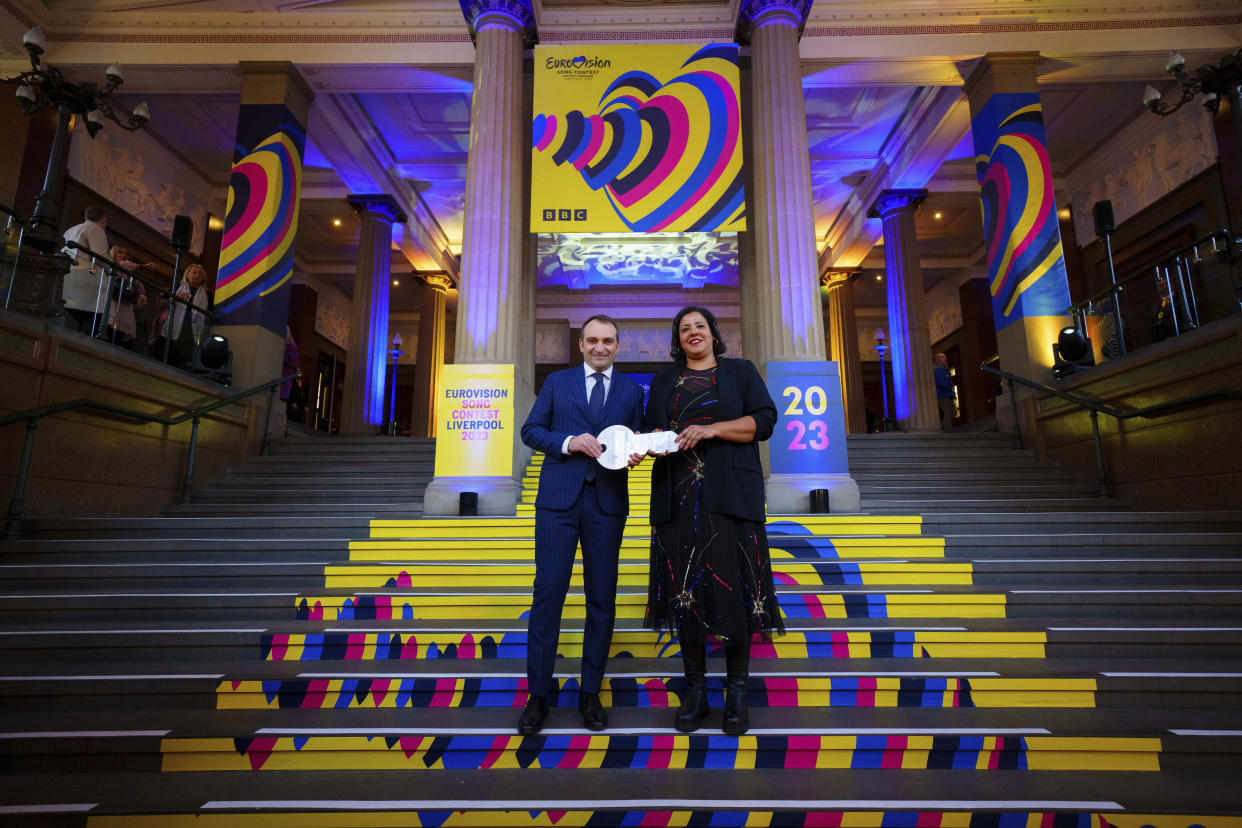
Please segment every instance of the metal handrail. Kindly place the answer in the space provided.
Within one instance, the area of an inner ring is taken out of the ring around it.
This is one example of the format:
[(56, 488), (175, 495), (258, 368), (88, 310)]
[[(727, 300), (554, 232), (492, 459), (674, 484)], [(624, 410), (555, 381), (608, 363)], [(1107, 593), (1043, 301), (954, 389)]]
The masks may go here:
[(36, 429), (41, 418), (69, 410), (83, 410), (123, 417), (143, 422), (174, 426), (189, 420), (192, 424), (181, 503), (190, 504), (192, 497), (198, 428), (203, 416), (261, 391), (269, 389), (269, 395), (264, 436), (260, 451), (261, 456), (270, 456), (272, 418), (278, 386), (302, 376), (301, 369), (292, 373), (175, 416), (161, 416), (85, 399), (77, 399), (38, 407), (0, 417), (0, 427), (23, 421), (27, 423), (26, 436), (13, 495), (10, 501), (3, 537), (10, 540), (20, 536), (25, 487)]
[[(167, 289), (155, 282), (148, 279), (87, 247), (76, 242), (65, 240), (65, 247), (72, 248), (84, 252), (94, 260), (101, 263), (113, 273), (119, 272), (151, 288), (162, 297), (170, 300), (170, 304), (181, 304), (187, 306), (187, 310), (191, 310), (213, 320), (217, 317), (213, 311), (192, 306), (191, 300), (175, 296), (176, 284), (179, 274), (173, 273), (173, 284)], [(107, 296), (111, 295), (110, 288)]]
[(1226, 228), (1209, 234), (1178, 249), (1162, 254), (1159, 258), (1137, 267), (1118, 280), (1115, 285), (1109, 285), (1068, 307), (1066, 313), (1072, 316), (1079, 312), (1117, 292), (1123, 290), (1126, 285), (1141, 278), (1150, 276), (1153, 268), (1172, 260), (1180, 258), (1188, 253), (1198, 254), (1200, 247), (1205, 247), (1209, 244), (1213, 245), (1211, 252), (1224, 256), (1227, 264), (1232, 264), (1231, 246), (1233, 239), (1231, 231)]
[(1016, 402), (1013, 387), (1015, 382), (1059, 398), (1089, 410), (1092, 424), (1096, 463), (1097, 496), (1108, 497), (1108, 481), (1103, 459), (1102, 445), (1098, 422), (1099, 413), (1103, 413), (1120, 420), (1161, 416), (1166, 410), (1180, 408), (1186, 405), (1212, 399), (1231, 399), (1242, 400), (1242, 391), (1235, 389), (1218, 389), (1198, 393), (1136, 409), (1125, 410), (1106, 405), (1088, 397), (1058, 389), (981, 363), (980, 368), (1007, 381), (1009, 385), (1009, 391), (1014, 422), (1015, 448), (1022, 449)]
[[(179, 304), (186, 306), (186, 311), (200, 314), (210, 321), (214, 321), (218, 315), (210, 309), (203, 309), (193, 305), (191, 300), (177, 296), (179, 273), (179, 264), (174, 265), (171, 283), (167, 290), (163, 286), (112, 260), (105, 255), (86, 246), (70, 240), (63, 240), (64, 247), (82, 252), (92, 259), (92, 265), (102, 264), (107, 272), (108, 281), (105, 289), (104, 306), (101, 315), (104, 319), (108, 318), (112, 295), (113, 276), (118, 273), (135, 280), (150, 289), (157, 295), (168, 300), (170, 305), (168, 328), (171, 328), (172, 319), (171, 306)], [(22, 234), (28, 221), (6, 205), (0, 203), (0, 212), (9, 215), (22, 229)], [(166, 329), (163, 361), (167, 363), (170, 333)], [(11, 293), (14, 281), (10, 279), (9, 292)], [(19, 235), (18, 246), (22, 245), (22, 236)], [(4, 306), (8, 308), (8, 299), (6, 295)], [(178, 250), (178, 263), (181, 258)], [(13, 266), (16, 270), (16, 259)]]

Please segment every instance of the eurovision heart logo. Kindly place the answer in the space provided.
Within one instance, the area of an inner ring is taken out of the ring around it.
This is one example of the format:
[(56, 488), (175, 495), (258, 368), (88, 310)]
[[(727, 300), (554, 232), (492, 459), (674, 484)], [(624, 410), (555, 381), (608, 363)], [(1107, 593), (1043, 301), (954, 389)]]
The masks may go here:
[(978, 155), (976, 161), (993, 304), (1002, 318), (1010, 318), (1018, 308), (1018, 317), (1061, 313), (1068, 302), (1068, 292), (1055, 282), (1058, 272), (1063, 283), (1063, 264), (1059, 228), (1054, 218), (1053, 186), (1039, 103), (1018, 107), (1002, 120), (987, 152)]
[(745, 208), (741, 159), (740, 120), (736, 45), (711, 45), (695, 52), (666, 83), (644, 70), (627, 71), (614, 79), (601, 97), (595, 113), (537, 114), (533, 124), (533, 146), (538, 153), (549, 153), (556, 166), (570, 164), (593, 191), (603, 189), (617, 214), (632, 232), (685, 231), (716, 231), (740, 228)]
[(297, 224), (302, 163), (299, 137), (281, 129), (260, 142), (250, 153), (235, 164), (231, 172), (216, 296), (217, 310), (226, 314), (274, 290), (290, 278), (292, 272), (293, 242)]

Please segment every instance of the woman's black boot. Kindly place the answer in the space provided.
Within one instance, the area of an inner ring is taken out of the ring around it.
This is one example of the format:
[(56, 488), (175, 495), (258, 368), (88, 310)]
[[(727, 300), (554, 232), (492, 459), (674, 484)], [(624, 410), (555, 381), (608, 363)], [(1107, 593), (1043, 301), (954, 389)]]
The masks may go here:
[(723, 723), (723, 732), (728, 735), (741, 735), (747, 732), (749, 725), (748, 692), (750, 642), (726, 646), (727, 684)]
[(706, 693), (706, 647), (704, 642), (682, 644), (682, 654), (685, 679), (685, 688), (681, 697), (682, 701), (675, 718), (675, 729), (680, 732), (687, 733), (696, 731), (700, 725), (700, 721), (709, 714), (709, 706)]

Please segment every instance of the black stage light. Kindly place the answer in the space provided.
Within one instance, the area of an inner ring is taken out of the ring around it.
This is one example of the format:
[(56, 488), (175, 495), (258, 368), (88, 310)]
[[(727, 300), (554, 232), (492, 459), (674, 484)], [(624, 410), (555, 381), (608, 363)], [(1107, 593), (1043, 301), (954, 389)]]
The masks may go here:
[(226, 386), (231, 385), (231, 371), (233, 359), (233, 355), (230, 350), (227, 338), (214, 334), (207, 337), (201, 345), (195, 348), (192, 361), (192, 369), (194, 373), (203, 374), (209, 379)]
[(1095, 366), (1092, 342), (1083, 331), (1076, 327), (1065, 327), (1060, 332), (1057, 343), (1053, 344), (1054, 364), (1053, 371), (1056, 378), (1061, 379), (1085, 368)]

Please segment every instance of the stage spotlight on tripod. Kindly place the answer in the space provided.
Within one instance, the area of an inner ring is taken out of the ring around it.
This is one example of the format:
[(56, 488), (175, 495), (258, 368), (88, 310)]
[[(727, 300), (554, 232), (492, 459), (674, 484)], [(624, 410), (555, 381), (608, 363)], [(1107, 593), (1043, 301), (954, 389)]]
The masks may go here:
[(194, 350), (192, 362), (193, 373), (206, 375), (207, 379), (220, 383), (225, 386), (231, 385), (231, 371), (233, 359), (233, 355), (230, 350), (227, 338), (217, 335), (211, 335), (205, 339), (203, 343)]
[(1081, 329), (1072, 326), (1061, 329), (1057, 343), (1053, 344), (1054, 364), (1053, 371), (1056, 378), (1061, 379), (1085, 368), (1095, 366), (1095, 361), (1091, 341)]

